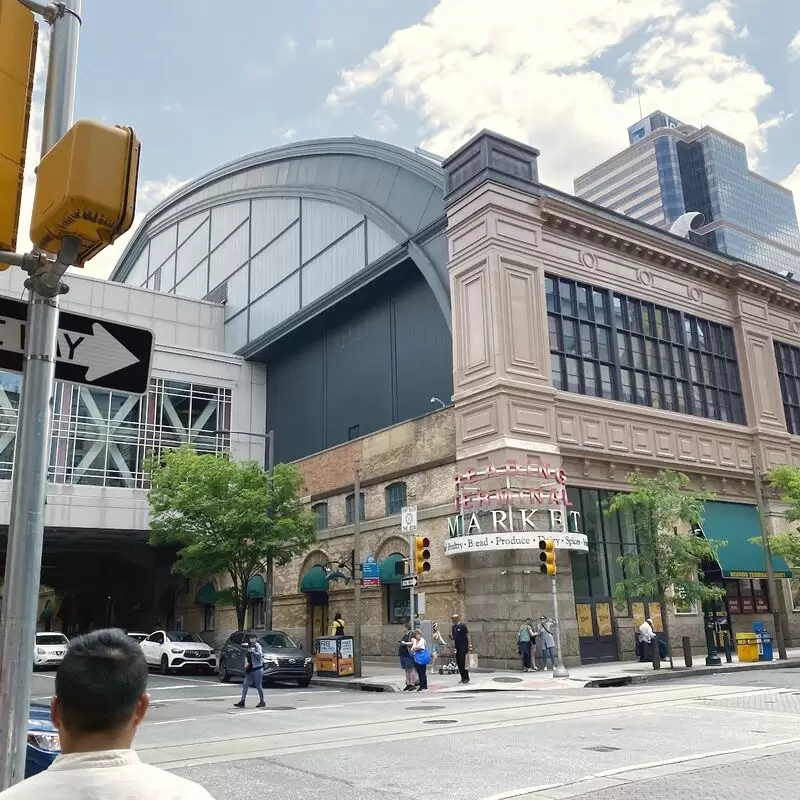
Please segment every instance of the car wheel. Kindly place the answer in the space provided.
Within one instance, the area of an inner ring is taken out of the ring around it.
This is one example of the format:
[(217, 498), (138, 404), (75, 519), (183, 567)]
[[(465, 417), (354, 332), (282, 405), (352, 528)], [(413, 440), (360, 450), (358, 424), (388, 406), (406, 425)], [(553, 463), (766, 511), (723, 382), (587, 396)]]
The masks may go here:
[(306, 688), (310, 686), (311, 680), (310, 678), (305, 678), (301, 679), (298, 679), (297, 684), (298, 682), (298, 686), (302, 688)]
[(218, 675), (220, 683), (230, 683), (231, 677), (227, 669), (227, 665), (224, 660), (220, 662), (219, 669), (219, 675)]
[(162, 656), (160, 664), (160, 670), (162, 675), (170, 675), (169, 662), (166, 654)]

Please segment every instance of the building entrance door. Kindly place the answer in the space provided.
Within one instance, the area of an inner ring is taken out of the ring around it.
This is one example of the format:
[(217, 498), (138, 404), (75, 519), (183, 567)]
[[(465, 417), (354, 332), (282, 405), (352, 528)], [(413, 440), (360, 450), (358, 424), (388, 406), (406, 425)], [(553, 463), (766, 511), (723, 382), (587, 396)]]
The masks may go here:
[(613, 604), (610, 598), (601, 599), (594, 598), (590, 599), (576, 599), (576, 611), (578, 626), (580, 658), (582, 664), (587, 664), (616, 661), (617, 657), (617, 647), (613, 621)]
[(319, 593), (315, 592), (310, 595), (311, 615), (311, 650), (316, 653), (316, 643), (319, 637), (323, 637), (328, 635), (328, 597), (327, 593)]

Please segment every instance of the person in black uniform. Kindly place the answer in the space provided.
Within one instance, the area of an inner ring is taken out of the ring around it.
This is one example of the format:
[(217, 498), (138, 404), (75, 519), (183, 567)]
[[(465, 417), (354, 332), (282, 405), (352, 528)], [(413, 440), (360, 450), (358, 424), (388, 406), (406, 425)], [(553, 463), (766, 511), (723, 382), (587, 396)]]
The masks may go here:
[(456, 655), (456, 660), (461, 678), (460, 684), (467, 684), (470, 680), (469, 672), (466, 665), (468, 652), (472, 651), (471, 640), (467, 626), (460, 621), (460, 617), (457, 613), (452, 615), (452, 623), (451, 637), (453, 641)]

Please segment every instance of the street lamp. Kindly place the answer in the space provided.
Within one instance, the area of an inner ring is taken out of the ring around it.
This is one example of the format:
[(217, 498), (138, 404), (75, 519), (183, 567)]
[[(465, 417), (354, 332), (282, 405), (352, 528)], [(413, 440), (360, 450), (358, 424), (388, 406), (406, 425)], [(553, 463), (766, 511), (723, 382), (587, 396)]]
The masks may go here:
[(441, 406), (441, 408), (445, 408), (446, 406), (445, 402), (439, 398), (437, 397), (431, 397), (430, 399), (430, 403), (432, 404), (439, 403)]

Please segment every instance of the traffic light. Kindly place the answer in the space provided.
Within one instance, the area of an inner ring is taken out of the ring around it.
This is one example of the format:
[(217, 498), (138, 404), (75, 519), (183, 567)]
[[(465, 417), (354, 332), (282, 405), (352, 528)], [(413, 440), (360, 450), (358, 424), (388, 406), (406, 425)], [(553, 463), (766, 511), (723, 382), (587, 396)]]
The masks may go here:
[(83, 120), (78, 122), (48, 151), (39, 164), (30, 233), (34, 246), (49, 253), (59, 253), (62, 237), (72, 236), (81, 240), (75, 266), (80, 266), (118, 238), (130, 228), (134, 217), (140, 148), (139, 140), (130, 128)]
[[(0, 111), (0, 250), (15, 251), (21, 199), (35, 65), (36, 47), (38, 28), (33, 13), (16, 0), (0, 0), (0, 97), (2, 104)], [(0, 262), (0, 270), (7, 269), (8, 265)]]
[(540, 562), (540, 573), (552, 576), (557, 574), (555, 547), (555, 542), (551, 539), (539, 541), (540, 554), (539, 558)]
[(407, 559), (400, 559), (394, 562), (394, 574), (398, 576), (405, 576), (406, 572), (406, 567)]
[(419, 536), (414, 536), (414, 553), (416, 573), (421, 573), (430, 571), (430, 541), (427, 537)]

